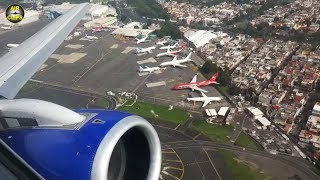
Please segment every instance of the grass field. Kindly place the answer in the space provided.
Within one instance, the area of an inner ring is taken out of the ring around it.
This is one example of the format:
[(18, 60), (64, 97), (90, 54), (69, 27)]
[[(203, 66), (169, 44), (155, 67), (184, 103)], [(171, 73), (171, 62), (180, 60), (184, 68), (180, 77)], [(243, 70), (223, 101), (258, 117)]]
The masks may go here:
[(99, 99), (98, 98), (97, 102), (95, 102), (96, 105), (102, 108), (108, 108), (109, 104), (106, 98), (103, 97)]
[(212, 124), (210, 124), (203, 120), (199, 121), (194, 121), (192, 125), (193, 125), (194, 128), (200, 132), (201, 132), (212, 140), (220, 143), (224, 143), (229, 141), (229, 138), (226, 136), (229, 136), (233, 130), (233, 127), (231, 126), (226, 125), (224, 126)]
[(127, 105), (131, 105), (133, 101), (132, 100), (128, 100), (125, 104), (118, 108), (118, 110), (129, 112), (144, 117), (154, 118), (162, 120), (168, 121), (179, 124), (184, 123), (188, 120), (188, 115), (186, 111), (181, 109), (175, 108), (171, 109), (173, 110), (168, 110), (169, 107), (155, 104), (152, 104), (144, 102), (138, 101), (131, 106)]
[(263, 150), (263, 147), (251, 137), (243, 132), (241, 132), (239, 136), (235, 142), (235, 145), (248, 148), (259, 150)]
[(272, 179), (263, 173), (258, 169), (257, 165), (251, 162), (243, 161), (245, 160), (238, 159), (236, 155), (229, 151), (223, 150), (218, 150), (218, 152), (224, 159), (224, 163), (225, 161), (226, 165), (231, 171), (236, 180), (261, 180)]

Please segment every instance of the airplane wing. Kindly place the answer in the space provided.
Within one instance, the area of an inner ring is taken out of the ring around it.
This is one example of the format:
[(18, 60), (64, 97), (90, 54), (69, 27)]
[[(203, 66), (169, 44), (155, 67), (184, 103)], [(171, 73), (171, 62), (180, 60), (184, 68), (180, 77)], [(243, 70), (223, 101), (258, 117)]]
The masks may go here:
[(190, 82), (190, 83), (194, 83), (197, 82), (197, 73), (192, 79)]
[(174, 66), (182, 67), (186, 67), (188, 66), (180, 64), (176, 64)]
[(203, 97), (207, 97), (204, 93), (200, 91), (200, 92)]
[(51, 23), (35, 34), (22, 43), (12, 51), (9, 52), (0, 58), (0, 95), (3, 98), (13, 99), (22, 87), (31, 77), (48, 58), (60, 45), (69, 34), (74, 28), (89, 9), (89, 4), (87, 3), (77, 5), (63, 15), (59, 17)]
[(177, 56), (174, 56), (173, 60), (171, 61), (176, 61), (177, 60)]
[(190, 87), (194, 90), (198, 90), (197, 91), (206, 93), (209, 92), (196, 86), (192, 86), (194, 87)]
[(203, 107), (204, 107), (210, 103), (209, 99), (208, 101), (207, 99), (206, 102), (205, 100), (202, 106)]

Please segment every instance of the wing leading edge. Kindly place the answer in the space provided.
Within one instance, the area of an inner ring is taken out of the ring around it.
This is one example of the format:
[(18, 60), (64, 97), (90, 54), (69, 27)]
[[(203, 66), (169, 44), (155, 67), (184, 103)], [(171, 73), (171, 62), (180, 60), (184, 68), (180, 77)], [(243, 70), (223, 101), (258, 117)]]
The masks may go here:
[(0, 58), (0, 96), (9, 99), (13, 99), (22, 87), (49, 57), (60, 45), (73, 29), (82, 18), (89, 9), (89, 4), (87, 3), (77, 5), (38, 32), (32, 36), (22, 43), (12, 51), (9, 52)]

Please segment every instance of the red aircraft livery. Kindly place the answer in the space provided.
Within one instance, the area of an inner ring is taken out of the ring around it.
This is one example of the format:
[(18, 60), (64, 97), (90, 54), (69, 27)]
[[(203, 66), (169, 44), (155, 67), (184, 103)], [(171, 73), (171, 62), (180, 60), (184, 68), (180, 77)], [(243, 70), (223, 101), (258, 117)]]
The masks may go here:
[(205, 81), (197, 82), (196, 83), (197, 79), (197, 74), (194, 76), (190, 83), (183, 84), (179, 84), (175, 85), (173, 89), (177, 90), (182, 89), (190, 88), (192, 91), (196, 90), (202, 92), (208, 92), (205, 90), (198, 87), (201, 87), (206, 86), (212, 84), (220, 84), (216, 82), (216, 81), (218, 77), (218, 73), (215, 73), (212, 77), (211, 79)]
[(103, 30), (103, 26), (100, 24), (101, 25), (92, 29), (92, 33), (99, 32)]

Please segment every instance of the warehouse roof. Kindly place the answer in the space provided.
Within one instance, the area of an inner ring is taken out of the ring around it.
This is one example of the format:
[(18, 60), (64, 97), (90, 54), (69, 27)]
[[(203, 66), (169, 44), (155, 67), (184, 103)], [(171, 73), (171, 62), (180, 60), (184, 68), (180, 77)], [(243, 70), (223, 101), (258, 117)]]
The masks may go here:
[(210, 117), (213, 116), (217, 116), (217, 113), (215, 109), (206, 109), (205, 111), (208, 117), (209, 115)]
[(255, 107), (249, 107), (247, 108), (250, 112), (251, 113), (255, 116), (259, 116), (259, 115), (263, 116), (264, 114), (261, 110)]
[(221, 107), (218, 113), (218, 115), (225, 116), (229, 108), (230, 107)]
[(197, 47), (195, 48), (198, 48), (210, 42), (210, 40), (211, 40), (217, 37), (217, 35), (210, 32), (211, 31), (201, 30), (196, 31), (190, 30), (183, 35)]
[(265, 117), (261, 117), (257, 119), (263, 126), (270, 126), (271, 124), (271, 122)]

